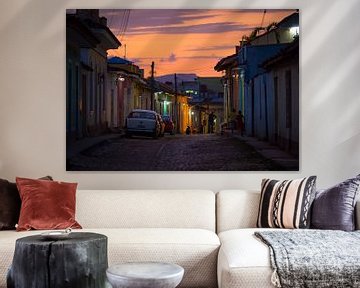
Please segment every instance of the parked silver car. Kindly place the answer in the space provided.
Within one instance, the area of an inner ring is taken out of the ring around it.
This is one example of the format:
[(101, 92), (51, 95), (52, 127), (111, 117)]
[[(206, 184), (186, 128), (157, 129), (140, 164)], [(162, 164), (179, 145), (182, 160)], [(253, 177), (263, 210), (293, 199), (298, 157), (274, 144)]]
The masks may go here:
[(157, 138), (161, 133), (161, 128), (156, 111), (149, 110), (135, 109), (127, 116), (126, 123), (126, 135), (130, 137), (133, 135), (145, 136), (149, 136), (155, 138)]

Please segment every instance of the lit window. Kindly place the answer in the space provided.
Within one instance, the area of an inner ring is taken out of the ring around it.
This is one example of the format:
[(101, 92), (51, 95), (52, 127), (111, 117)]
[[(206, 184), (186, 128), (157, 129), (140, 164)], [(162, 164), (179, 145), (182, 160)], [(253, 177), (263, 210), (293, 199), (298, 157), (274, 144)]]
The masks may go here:
[(290, 29), (290, 33), (292, 37), (299, 35), (299, 27), (291, 27)]

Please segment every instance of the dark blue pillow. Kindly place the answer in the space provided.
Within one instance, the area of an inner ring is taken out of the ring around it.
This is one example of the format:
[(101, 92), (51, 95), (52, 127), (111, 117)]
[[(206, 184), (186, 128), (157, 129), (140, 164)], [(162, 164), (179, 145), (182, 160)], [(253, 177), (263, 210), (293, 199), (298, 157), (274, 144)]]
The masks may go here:
[(348, 179), (334, 186), (327, 189), (317, 191), (312, 205), (311, 224), (311, 228), (318, 229), (338, 230), (351, 231), (355, 230), (355, 205), (360, 183), (360, 174), (354, 178)]
[(0, 230), (15, 230), (15, 226), (18, 222), (21, 204), (21, 201), (17, 187), (15, 183), (12, 183), (4, 179), (0, 179)]

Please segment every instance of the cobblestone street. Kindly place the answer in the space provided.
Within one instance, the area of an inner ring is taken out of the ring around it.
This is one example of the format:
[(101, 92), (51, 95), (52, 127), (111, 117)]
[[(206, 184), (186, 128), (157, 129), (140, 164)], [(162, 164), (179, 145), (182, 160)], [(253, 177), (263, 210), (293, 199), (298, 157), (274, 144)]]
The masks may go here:
[(178, 135), (174, 136), (168, 135), (164, 137), (156, 139), (141, 137), (135, 138), (119, 138), (108, 140), (84, 151), (67, 160), (67, 170), (76, 171), (272, 171), (281, 170), (281, 168), (270, 160), (263, 157), (250, 146), (238, 139), (230, 137), (211, 134), (195, 134), (193, 135)]

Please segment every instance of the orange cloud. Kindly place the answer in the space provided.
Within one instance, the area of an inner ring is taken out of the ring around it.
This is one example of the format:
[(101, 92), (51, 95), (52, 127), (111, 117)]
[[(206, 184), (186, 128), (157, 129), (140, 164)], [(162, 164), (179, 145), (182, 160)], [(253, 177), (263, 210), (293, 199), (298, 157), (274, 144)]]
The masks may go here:
[[(175, 73), (195, 73), (200, 76), (219, 76), (219, 73), (214, 71), (213, 67), (222, 58), (235, 53), (235, 48), (244, 35), (249, 35), (254, 28), (259, 26), (263, 20), (263, 28), (273, 22), (277, 22), (293, 12), (293, 10), (267, 10), (265, 17), (263, 10), (160, 10), (131, 10), (127, 30), (122, 32), (122, 47), (116, 50), (110, 50), (108, 55), (124, 57), (126, 44), (126, 57), (145, 70), (145, 76), (149, 75), (151, 62), (155, 61), (156, 76)], [(121, 23), (115, 18), (124, 15), (123, 10), (111, 10), (103, 14), (108, 17), (109, 28), (116, 32), (116, 27), (111, 23)]]

